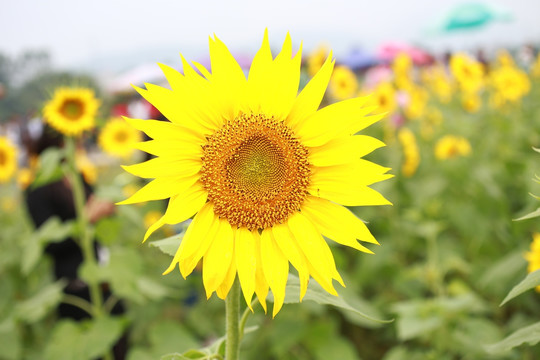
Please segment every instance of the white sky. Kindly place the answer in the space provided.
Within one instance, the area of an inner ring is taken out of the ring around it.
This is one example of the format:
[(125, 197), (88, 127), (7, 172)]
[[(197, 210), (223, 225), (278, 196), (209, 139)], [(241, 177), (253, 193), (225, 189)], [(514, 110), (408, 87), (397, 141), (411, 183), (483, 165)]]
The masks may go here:
[(233, 51), (252, 53), (259, 47), (265, 26), (269, 29), (271, 45), (280, 46), (286, 31), (290, 31), (295, 45), (303, 40), (305, 50), (313, 49), (321, 42), (325, 42), (335, 49), (337, 57), (356, 45), (373, 50), (380, 43), (391, 40), (416, 42), (440, 51), (448, 47), (453, 49), (480, 45), (489, 47), (515, 45), (530, 42), (540, 43), (540, 0), (508, 0), (490, 1), (511, 11), (516, 19), (511, 23), (495, 24), (476, 33), (443, 37), (426, 36), (423, 30), (451, 9), (466, 0), (331, 0), (269, 0), (262, 2), (251, 0), (191, 1), (165, 0), (0, 0), (0, 52), (16, 55), (25, 49), (36, 48), (50, 50), (55, 65), (73, 67), (111, 62), (128, 57), (141, 56), (141, 60), (150, 61), (154, 52), (159, 62), (165, 55), (175, 58), (180, 51), (193, 60), (207, 55), (207, 37), (215, 32)]

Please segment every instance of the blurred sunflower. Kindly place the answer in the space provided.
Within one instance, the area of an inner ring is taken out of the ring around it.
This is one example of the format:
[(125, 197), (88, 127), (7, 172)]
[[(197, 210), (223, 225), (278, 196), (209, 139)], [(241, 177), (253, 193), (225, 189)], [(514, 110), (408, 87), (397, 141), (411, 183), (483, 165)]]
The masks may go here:
[(328, 57), (329, 51), (326, 45), (319, 45), (313, 52), (308, 55), (307, 60), (307, 71), (310, 77), (313, 77), (320, 69), (324, 63), (327, 57)]
[(349, 99), (356, 95), (358, 88), (358, 81), (355, 73), (351, 69), (344, 65), (340, 65), (335, 67), (330, 80), (329, 87), (330, 93), (334, 99), (341, 100)]
[(83, 177), (86, 182), (91, 185), (95, 184), (97, 180), (98, 174), (97, 169), (95, 165), (88, 157), (84, 150), (77, 150), (75, 160), (77, 169), (79, 170)]
[(217, 38), (209, 40), (212, 74), (200, 64), (194, 63), (202, 76), (182, 57), (184, 74), (161, 64), (172, 90), (149, 84), (146, 89), (136, 89), (171, 121), (129, 120), (132, 125), (150, 136), (153, 140), (142, 143), (137, 147), (158, 157), (149, 161), (123, 168), (136, 176), (154, 179), (122, 204), (170, 198), (166, 213), (148, 229), (145, 238), (165, 224), (179, 223), (195, 215), (186, 232), (178, 250), (165, 274), (170, 273), (178, 264), (183, 277), (188, 276), (202, 259), (204, 284), (208, 298), (215, 291), (221, 299), (226, 297), (237, 275), (248, 307), (255, 292), (266, 311), (266, 297), (270, 287), (274, 297), (273, 315), (277, 314), (283, 304), (290, 263), (298, 270), (301, 287), (300, 297), (305, 296), (310, 275), (329, 293), (337, 295), (333, 285), (334, 279), (343, 284), (329, 247), (322, 235), (341, 244), (372, 253), (356, 240), (377, 243), (363, 222), (343, 206), (382, 205), (390, 202), (368, 185), (390, 178), (389, 169), (359, 158), (384, 145), (379, 140), (363, 135), (352, 135), (381, 119), (381, 116), (367, 116), (374, 108), (364, 106), (366, 98), (356, 98), (318, 109), (331, 76), (334, 63), (329, 56), (320, 70), (298, 96), (301, 50), (293, 57), (291, 40), (288, 34), (280, 53), (273, 59), (266, 32), (262, 44), (254, 59), (247, 80), (242, 70), (223, 42)]
[[(540, 233), (533, 233), (533, 241), (530, 246), (530, 251), (525, 254), (525, 258), (528, 262), (527, 272), (530, 273), (540, 269)], [(536, 291), (540, 292), (540, 286), (536, 286)]]
[(141, 133), (123, 119), (121, 118), (114, 118), (107, 122), (103, 129), (101, 131), (98, 139), (98, 143), (105, 152), (111, 155), (126, 158), (130, 157), (133, 153), (135, 144), (143, 139), (142, 138)]
[(463, 107), (466, 111), (470, 113), (474, 113), (478, 112), (482, 105), (482, 100), (480, 96), (476, 93), (472, 92), (473, 93), (463, 93), (461, 98), (461, 102)]
[(377, 106), (375, 113), (386, 113), (390, 114), (394, 112), (397, 108), (396, 92), (393, 86), (390, 82), (382, 82), (376, 86), (371, 97), (370, 96), (369, 104)]
[(452, 56), (450, 60), (450, 68), (453, 75), (459, 84), (461, 89), (466, 92), (478, 92), (484, 85), (484, 74), (485, 76), (484, 66), (479, 62), (465, 54), (461, 53), (457, 53)]
[(12, 143), (7, 137), (0, 136), (0, 183), (4, 183), (9, 181), (15, 173), (17, 169), (17, 152), (16, 147)]
[(420, 161), (420, 155), (414, 134), (410, 129), (406, 128), (401, 128), (398, 133), (398, 138), (403, 148), (404, 160), (402, 166), (402, 171), (403, 175), (407, 177), (411, 177), (416, 171), (419, 165)]
[(52, 98), (45, 106), (43, 110), (43, 114), (46, 121), (55, 129), (65, 135), (70, 136), (77, 136), (81, 135), (83, 131), (89, 130), (94, 127), (95, 116), (100, 103), (95, 97), (93, 90), (86, 88), (69, 88), (63, 87), (57, 89)]
[(20, 169), (19, 170), (17, 174), (17, 183), (20, 189), (24, 190), (28, 188), (28, 187), (33, 181), (35, 176), (33, 171), (29, 168), (25, 167)]
[(435, 154), (436, 158), (440, 160), (444, 160), (461, 156), (467, 156), (471, 153), (471, 148), (470, 144), (466, 138), (460, 137), (452, 135), (446, 135), (439, 139), (435, 146)]
[(490, 75), (490, 82), (495, 91), (502, 96), (505, 101), (513, 102), (517, 102), (524, 96), (529, 93), (531, 85), (529, 78), (525, 72), (517, 67), (509, 66), (505, 66), (494, 70)]

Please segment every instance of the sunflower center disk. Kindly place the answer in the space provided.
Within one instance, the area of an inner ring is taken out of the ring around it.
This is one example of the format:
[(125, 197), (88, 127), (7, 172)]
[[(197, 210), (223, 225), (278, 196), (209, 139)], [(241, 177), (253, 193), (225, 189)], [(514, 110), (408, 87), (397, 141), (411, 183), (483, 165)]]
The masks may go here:
[(8, 158), (7, 154), (2, 150), (4, 149), (0, 149), (0, 166), (3, 166), (7, 164), (8, 160)]
[(76, 99), (67, 99), (62, 105), (60, 109), (60, 112), (67, 118), (72, 120), (76, 120), (82, 115), (83, 111), (83, 104), (80, 100)]
[(221, 218), (225, 218), (231, 225), (246, 227), (250, 230), (264, 229), (285, 221), (294, 211), (298, 211), (306, 195), (310, 177), (310, 167), (308, 161), (308, 151), (294, 136), (293, 131), (281, 121), (254, 114), (242, 114), (233, 120), (227, 122), (211, 136), (203, 147), (203, 164), (201, 172), (201, 181), (208, 192), (208, 198), (214, 205), (214, 211)]

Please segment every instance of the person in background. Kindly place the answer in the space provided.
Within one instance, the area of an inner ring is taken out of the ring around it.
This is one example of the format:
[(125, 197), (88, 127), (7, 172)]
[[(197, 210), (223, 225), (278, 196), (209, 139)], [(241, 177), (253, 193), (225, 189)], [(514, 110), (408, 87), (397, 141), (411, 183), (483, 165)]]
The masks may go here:
[[(51, 217), (58, 217), (63, 221), (75, 219), (76, 213), (71, 185), (68, 178), (64, 177), (56, 181), (36, 188), (29, 187), (25, 192), (25, 200), (28, 212), (37, 229)], [(79, 246), (73, 238), (67, 238), (59, 242), (48, 244), (44, 250), (53, 259), (55, 279), (65, 279), (67, 283), (63, 293), (90, 300), (89, 288), (78, 276), (78, 270), (83, 261), (83, 255)], [(84, 182), (86, 201), (84, 210), (90, 222), (94, 223), (102, 218), (112, 215), (115, 210), (114, 204), (110, 201), (99, 199), (94, 195), (91, 186)], [(49, 147), (63, 147), (63, 137), (51, 128), (45, 125), (40, 136), (27, 144), (29, 154), (39, 155)], [(70, 318), (78, 321), (90, 317), (87, 313), (79, 308), (69, 304), (62, 303), (57, 310), (60, 318)], [(127, 338), (125, 334), (114, 347), (115, 360), (124, 360), (127, 350)], [(121, 314), (125, 312), (123, 306), (120, 301), (112, 310), (111, 314)], [(110, 297), (110, 292), (104, 283), (102, 289), (104, 298)], [(95, 256), (99, 258), (100, 247), (98, 243), (94, 241)]]

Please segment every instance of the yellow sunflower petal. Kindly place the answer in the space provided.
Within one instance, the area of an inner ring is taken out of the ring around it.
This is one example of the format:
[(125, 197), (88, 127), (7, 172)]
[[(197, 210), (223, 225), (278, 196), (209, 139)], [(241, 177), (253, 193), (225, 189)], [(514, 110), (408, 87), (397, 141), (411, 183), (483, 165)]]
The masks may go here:
[(296, 213), (288, 219), (288, 226), (296, 241), (309, 263), (313, 266), (312, 275), (326, 291), (334, 295), (338, 295), (332, 284), (332, 276), (335, 270), (335, 266), (334, 261), (328, 246), (320, 234), (306, 217), (300, 213)]
[(332, 59), (332, 54), (331, 52), (321, 68), (313, 78), (308, 83), (301, 92), (297, 98), (288, 116), (287, 120), (288, 124), (296, 130), (302, 124), (304, 120), (315, 112), (318, 108), (326, 91), (333, 69), (335, 63)]
[(197, 181), (197, 177), (193, 176), (188, 177), (165, 177), (156, 179), (147, 184), (126, 200), (116, 203), (117, 205), (126, 204), (130, 204), (154, 200), (165, 199), (176, 195), (181, 192), (185, 191)]
[(143, 132), (153, 139), (177, 141), (195, 143), (203, 143), (204, 136), (201, 134), (185, 127), (167, 121), (132, 119), (127, 117), (123, 117), (128, 123), (138, 130)]
[(375, 107), (363, 107), (367, 100), (366, 96), (336, 103), (328, 106), (318, 111), (305, 120), (302, 125), (295, 128), (295, 131), (302, 143), (306, 146), (313, 147), (321, 145), (340, 135), (352, 135), (347, 131), (358, 121), (375, 109)]
[(251, 304), (251, 300), (255, 289), (256, 259), (256, 252), (255, 239), (253, 233), (245, 228), (240, 228), (236, 230), (235, 239), (235, 257), (238, 274), (245, 300), (249, 308), (253, 311)]
[(201, 158), (202, 154), (202, 148), (199, 144), (191, 142), (184, 142), (176, 140), (151, 140), (137, 143), (133, 146), (140, 150), (156, 156), (160, 156), (181, 159), (189, 159), (196, 160)]
[[(226, 299), (227, 295), (235, 280), (237, 271), (235, 261), (231, 261), (230, 267), (229, 268), (222, 283), (216, 290), (218, 297), (224, 300)], [(234, 260), (234, 248), (233, 250), (232, 256)]]
[(168, 224), (174, 224), (182, 222), (186, 220), (192, 216), (204, 206), (207, 200), (208, 193), (205, 191), (199, 183), (195, 183), (185, 191), (177, 195), (173, 196), (169, 202), (166, 212), (164, 216), (164, 221)]
[(285, 296), (285, 290), (289, 272), (289, 264), (287, 259), (278, 247), (270, 229), (264, 229), (261, 235), (261, 263), (264, 274), (272, 291), (274, 299), (273, 312), (273, 318), (279, 311), (283, 304)]
[(315, 188), (323, 189), (332, 191), (344, 187), (351, 188), (360, 185), (370, 185), (392, 177), (392, 174), (386, 174), (390, 169), (363, 159), (358, 159), (350, 163), (332, 166), (314, 167), (311, 182), (311, 186)]
[(336, 188), (332, 190), (327, 190), (323, 188), (310, 188), (309, 193), (314, 196), (324, 198), (336, 203), (347, 206), (393, 205), (385, 197), (378, 192), (366, 186), (357, 186), (353, 188), (341, 189)]
[(296, 269), (298, 271), (300, 282), (300, 301), (305, 295), (309, 280), (309, 270), (304, 256), (301, 252), (297, 245), (293, 235), (286, 224), (279, 224), (272, 227), (272, 234), (280, 250)]
[(225, 278), (233, 260), (234, 244), (234, 238), (233, 231), (229, 223), (225, 220), (218, 219), (218, 228), (214, 240), (203, 258), (203, 281), (207, 296), (208, 299), (212, 294), (223, 282)]
[[(212, 204), (208, 203), (202, 207), (188, 227), (180, 245), (170, 265), (167, 270), (165, 270), (164, 274), (170, 273), (179, 262), (180, 260), (192, 256), (197, 251), (200, 246), (201, 239), (205, 239), (205, 235), (207, 235), (211, 227), (214, 216)], [(185, 279), (192, 270), (188, 272), (182, 272), (182, 266), (179, 267)]]
[(257, 231), (253, 231), (252, 233), (255, 239), (256, 270), (255, 277), (255, 292), (260, 303), (266, 314), (267, 310), (266, 299), (269, 290), (269, 286), (263, 271), (262, 265), (261, 254), (261, 237)]
[(205, 126), (198, 120), (186, 116), (185, 108), (178, 104), (186, 104), (186, 100), (173, 91), (153, 84), (145, 84), (148, 89), (144, 89), (134, 86), (135, 90), (149, 102), (155, 106), (168, 120), (183, 127), (196, 134), (207, 135), (213, 131)]
[(122, 168), (133, 175), (144, 178), (173, 177), (187, 177), (198, 173), (202, 165), (200, 160), (187, 159), (187, 160), (180, 159), (180, 160), (168, 158), (158, 157), (139, 164), (124, 166)]
[(336, 138), (321, 146), (310, 148), (310, 163), (317, 166), (326, 166), (337, 165), (347, 163), (364, 156), (370, 153), (376, 149), (385, 146), (383, 142), (370, 136), (362, 135), (355, 135)]
[(379, 244), (370, 232), (366, 225), (352, 213), (341, 205), (335, 204), (327, 200), (311, 196), (308, 196), (302, 207), (302, 213), (312, 221), (322, 234), (338, 243), (354, 248), (361, 251), (372, 253), (372, 251), (359, 244), (356, 239), (370, 243)]

